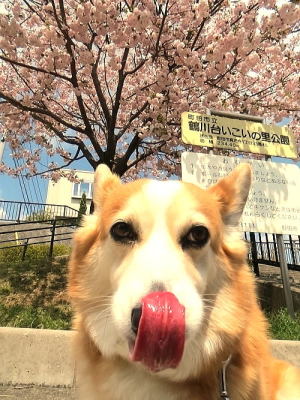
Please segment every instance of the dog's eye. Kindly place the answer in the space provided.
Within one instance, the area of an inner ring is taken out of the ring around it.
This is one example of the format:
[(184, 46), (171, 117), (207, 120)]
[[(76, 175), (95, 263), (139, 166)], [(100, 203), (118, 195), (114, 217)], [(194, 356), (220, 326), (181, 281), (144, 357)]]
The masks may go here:
[(110, 233), (113, 239), (116, 241), (125, 243), (130, 242), (137, 240), (137, 234), (131, 224), (122, 221), (114, 224), (111, 228)]
[(191, 227), (189, 231), (183, 236), (181, 240), (181, 244), (183, 249), (192, 247), (195, 248), (199, 248), (204, 246), (207, 242), (209, 238), (209, 233), (208, 229), (204, 226), (200, 225), (196, 225), (196, 226)]

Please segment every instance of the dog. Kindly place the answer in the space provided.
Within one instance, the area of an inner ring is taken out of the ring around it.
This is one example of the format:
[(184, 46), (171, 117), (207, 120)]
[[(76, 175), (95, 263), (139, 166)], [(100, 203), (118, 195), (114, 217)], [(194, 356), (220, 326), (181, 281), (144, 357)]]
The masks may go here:
[(267, 334), (267, 324), (256, 298), (254, 278), (247, 265), (247, 247), (239, 232), (238, 225), (248, 194), (251, 182), (251, 167), (247, 164), (241, 164), (228, 175), (206, 190), (192, 184), (179, 181), (158, 181), (143, 179), (124, 184), (104, 165), (100, 165), (95, 172), (93, 201), (95, 208), (94, 214), (85, 217), (83, 224), (76, 232), (69, 267), (69, 294), (75, 310), (74, 327), (76, 331), (74, 346), (80, 400), (300, 400), (300, 373), (297, 368), (272, 357)]

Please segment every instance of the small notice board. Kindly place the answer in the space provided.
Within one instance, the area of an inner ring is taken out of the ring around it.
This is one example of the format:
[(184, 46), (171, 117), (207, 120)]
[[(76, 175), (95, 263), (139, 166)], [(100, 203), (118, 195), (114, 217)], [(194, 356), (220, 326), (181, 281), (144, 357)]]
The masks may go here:
[(181, 125), (182, 125), (182, 141), (187, 144), (226, 149), (242, 152), (246, 152), (290, 158), (297, 158), (297, 151), (295, 141), (292, 133), (287, 126), (282, 127), (275, 125), (270, 125), (249, 121), (210, 115), (201, 114), (192, 112), (184, 112), (182, 115)]
[(300, 235), (300, 169), (297, 165), (282, 163), (273, 163), (265, 161), (252, 160), (239, 157), (230, 157), (187, 152), (182, 154), (182, 180), (197, 184), (201, 187), (206, 188), (214, 184), (222, 177), (229, 174), (239, 163), (244, 162), (250, 163), (252, 167), (253, 177), (252, 185), (248, 199), (241, 221), (241, 230), (246, 231), (285, 234)]

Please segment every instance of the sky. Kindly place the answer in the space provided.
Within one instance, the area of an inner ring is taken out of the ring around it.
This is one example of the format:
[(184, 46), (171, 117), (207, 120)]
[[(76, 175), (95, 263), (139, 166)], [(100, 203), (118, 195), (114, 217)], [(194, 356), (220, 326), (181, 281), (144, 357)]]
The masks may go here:
[[(24, 201), (20, 185), (18, 178), (13, 177), (0, 173), (0, 200), (20, 201)], [(28, 196), (32, 202), (37, 202), (44, 203), (46, 200), (47, 191), (49, 180), (39, 177), (36, 177), (28, 179), (24, 178), (24, 182), (27, 190)], [(85, 159), (74, 162), (70, 167), (73, 169), (80, 170), (91, 171), (92, 169), (89, 163)], [(14, 166), (12, 162), (11, 153), (9, 146), (5, 146), (5, 148), (2, 161), (9, 166)], [(59, 162), (60, 157), (54, 157), (50, 159), (50, 157), (45, 157), (45, 160), (41, 160), (47, 164), (52, 161)]]

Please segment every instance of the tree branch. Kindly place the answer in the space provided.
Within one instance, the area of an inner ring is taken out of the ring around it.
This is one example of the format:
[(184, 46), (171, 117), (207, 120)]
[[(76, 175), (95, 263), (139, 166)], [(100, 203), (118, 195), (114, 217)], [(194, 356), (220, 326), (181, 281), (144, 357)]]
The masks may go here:
[(45, 126), (52, 131), (64, 142), (78, 146), (87, 160), (94, 169), (96, 168), (97, 164), (97, 163), (92, 156), (92, 155), (85, 145), (81, 140), (76, 137), (72, 137), (63, 135), (59, 130), (52, 125), (49, 121), (45, 120), (38, 115), (32, 113), (32, 117), (40, 122)]
[(126, 47), (123, 54), (121, 64), (121, 68), (118, 73), (119, 77), (118, 84), (115, 97), (115, 102), (112, 111), (112, 117), (111, 122), (110, 131), (115, 129), (116, 119), (117, 121), (117, 116), (120, 105), (120, 101), (123, 87), (126, 76), (124, 73), (124, 71), (129, 53), (129, 48)]
[(107, 126), (107, 128), (110, 126), (111, 122), (111, 116), (104, 96), (97, 73), (98, 64), (99, 64), (101, 50), (100, 49), (96, 61), (93, 65), (91, 75), (96, 92), (97, 96), (102, 108), (105, 118)]
[(6, 62), (10, 63), (17, 66), (23, 67), (30, 70), (37, 72), (41, 72), (42, 73), (51, 75), (55, 77), (60, 78), (69, 82), (71, 82), (71, 79), (68, 77), (55, 72), (45, 70), (45, 69), (33, 66), (17, 61), (16, 61), (0, 55), (0, 59), (1, 59)]
[(47, 109), (43, 109), (36, 107), (32, 107), (23, 105), (22, 103), (6, 95), (2, 92), (0, 90), (0, 96), (6, 100), (9, 103), (17, 108), (22, 110), (23, 111), (40, 114), (48, 116), (57, 122), (65, 126), (65, 127), (81, 133), (85, 134), (85, 130), (78, 126), (74, 126), (74, 125), (69, 123)]
[[(45, 173), (52, 172), (59, 170), (60, 170), (67, 167), (73, 163), (73, 162), (81, 159), (85, 157), (84, 155), (78, 157), (78, 155), (80, 151), (79, 147), (78, 149), (76, 152), (76, 153), (72, 159), (68, 159), (70, 160), (65, 164), (58, 167), (53, 168), (42, 172), (38, 172), (32, 175), (33, 176), (35, 176), (44, 175)], [(62, 156), (62, 157), (67, 159), (67, 158)]]
[(169, 0), (167, 0), (165, 6), (165, 12), (163, 12), (163, 16), (159, 31), (156, 42), (155, 46), (155, 50), (153, 55), (152, 56), (153, 61), (155, 60), (158, 55), (159, 51), (159, 45), (160, 39), (162, 35), (165, 22), (166, 19), (168, 14), (168, 10)]
[(127, 165), (127, 167), (125, 171), (123, 172), (125, 172), (129, 169), (136, 165), (141, 161), (145, 159), (151, 155), (152, 155), (161, 149), (166, 143), (165, 141), (158, 147), (160, 148), (154, 149), (149, 149), (144, 152), (144, 153), (134, 160), (131, 164)]
[(139, 117), (140, 114), (146, 109), (149, 104), (148, 101), (146, 101), (141, 108), (134, 113), (130, 118), (126, 125), (121, 129), (117, 136), (116, 135), (117, 140), (121, 138), (122, 136), (128, 129), (131, 125), (134, 120)]
[[(55, 1), (51, 0), (55, 19), (59, 28), (63, 35), (65, 39), (66, 45), (66, 49), (71, 59), (70, 67), (72, 76), (71, 81), (72, 84), (75, 89), (79, 89), (75, 59), (72, 47), (74, 45), (69, 35), (66, 27), (63, 27), (58, 17), (54, 2)], [(89, 138), (93, 146), (99, 157), (103, 157), (103, 151), (96, 139), (86, 112), (85, 105), (81, 94), (75, 93), (78, 105), (85, 127), (86, 128), (84, 132)], [(64, 25), (67, 26), (67, 23), (63, 0), (59, 0), (60, 11)]]

